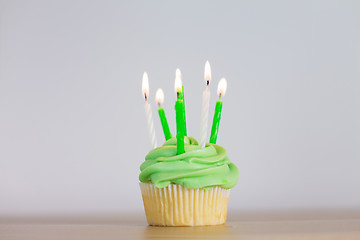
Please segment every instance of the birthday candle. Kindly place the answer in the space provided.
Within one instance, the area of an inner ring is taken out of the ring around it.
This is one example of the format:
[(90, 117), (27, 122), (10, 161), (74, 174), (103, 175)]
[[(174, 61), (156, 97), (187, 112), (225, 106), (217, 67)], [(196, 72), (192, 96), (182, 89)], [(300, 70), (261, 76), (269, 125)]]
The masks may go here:
[(148, 76), (146, 72), (144, 72), (142, 82), (142, 92), (145, 98), (145, 105), (144, 107), (146, 115), (148, 132), (149, 133), (149, 137), (152, 148), (156, 148), (157, 147), (157, 143), (154, 126), (152, 112), (151, 106), (148, 102), (149, 90), (149, 83)]
[(157, 103), (159, 107), (158, 111), (164, 134), (166, 140), (170, 139), (172, 136), (169, 127), (166, 117), (164, 109), (161, 107), (161, 103), (162, 105), (164, 101), (164, 93), (162, 89), (160, 88), (159, 88), (156, 93), (156, 103)]
[(204, 79), (206, 83), (205, 90), (203, 91), (202, 100), (201, 114), (200, 129), (199, 146), (203, 148), (205, 146), (205, 142), (207, 133), (208, 123), (209, 112), (210, 94), (209, 84), (211, 79), (211, 70), (210, 65), (208, 60), (205, 65), (204, 78)]
[(175, 79), (175, 90), (177, 95), (177, 99), (175, 104), (176, 116), (176, 128), (177, 132), (176, 136), (177, 140), (177, 154), (181, 154), (185, 152), (184, 143), (184, 102), (182, 98), (181, 99), (182, 88), (182, 84), (180, 76), (177, 75)]
[[(179, 96), (183, 101), (183, 120), (184, 136), (187, 136), (187, 132), (186, 119), (185, 103), (184, 92), (184, 86), (182, 85), (182, 89), (180, 93), (179, 91)], [(182, 79), (182, 77), (180, 69), (178, 69), (180, 68), (176, 69), (176, 78), (178, 78)], [(182, 84), (182, 82), (180, 83)]]
[(225, 78), (222, 78), (219, 83), (217, 92), (219, 96), (219, 99), (216, 103), (212, 127), (210, 139), (210, 143), (216, 144), (219, 127), (220, 119), (221, 119), (222, 105), (221, 97), (225, 95), (227, 87), (227, 82)]

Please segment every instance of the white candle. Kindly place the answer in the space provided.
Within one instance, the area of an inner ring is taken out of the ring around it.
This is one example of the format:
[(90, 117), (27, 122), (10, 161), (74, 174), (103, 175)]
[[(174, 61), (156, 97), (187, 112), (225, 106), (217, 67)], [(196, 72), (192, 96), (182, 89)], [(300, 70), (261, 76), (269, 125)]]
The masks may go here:
[(202, 97), (201, 118), (200, 125), (200, 129), (199, 146), (203, 148), (205, 145), (206, 138), (207, 134), (208, 122), (209, 114), (210, 94), (209, 83), (211, 79), (211, 70), (210, 65), (208, 60), (205, 65), (204, 78), (206, 85), (205, 89), (203, 92)]
[(149, 89), (149, 83), (148, 76), (146, 72), (145, 71), (143, 75), (142, 86), (142, 91), (143, 95), (145, 98), (145, 107), (144, 107), (146, 115), (148, 132), (150, 141), (152, 148), (156, 148), (157, 146), (157, 140), (156, 138), (154, 125), (152, 113), (152, 109), (150, 103), (148, 103)]
[(147, 124), (150, 141), (152, 148), (156, 148), (157, 146), (157, 142), (156, 138), (154, 125), (152, 113), (152, 109), (150, 104), (146, 101), (145, 104), (145, 111), (147, 120)]

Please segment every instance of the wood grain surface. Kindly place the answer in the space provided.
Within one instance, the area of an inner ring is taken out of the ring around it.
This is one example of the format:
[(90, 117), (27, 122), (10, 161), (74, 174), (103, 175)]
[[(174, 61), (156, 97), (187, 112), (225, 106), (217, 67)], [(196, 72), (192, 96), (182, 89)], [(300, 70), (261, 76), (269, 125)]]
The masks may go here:
[(148, 226), (142, 214), (127, 214), (92, 216), (61, 216), (23, 217), (19, 216), (15, 217), (2, 217), (0, 220), (0, 240), (52, 240), (77, 239), (81, 240), (104, 239), (194, 239), (278, 239), (360, 239), (360, 215), (349, 212), (347, 213), (338, 213), (315, 215), (301, 213), (295, 214), (242, 214), (231, 214), (225, 225), (208, 227), (156, 227)]

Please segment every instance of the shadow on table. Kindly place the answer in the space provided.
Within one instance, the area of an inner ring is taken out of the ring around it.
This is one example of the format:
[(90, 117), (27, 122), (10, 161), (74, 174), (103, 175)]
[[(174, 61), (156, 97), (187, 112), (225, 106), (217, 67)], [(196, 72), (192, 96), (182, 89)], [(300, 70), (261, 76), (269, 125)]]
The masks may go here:
[(172, 239), (176, 238), (207, 239), (226, 239), (226, 236), (231, 232), (231, 227), (225, 224), (225, 225), (212, 226), (196, 227), (168, 227), (148, 226), (144, 229), (143, 234), (144, 239)]

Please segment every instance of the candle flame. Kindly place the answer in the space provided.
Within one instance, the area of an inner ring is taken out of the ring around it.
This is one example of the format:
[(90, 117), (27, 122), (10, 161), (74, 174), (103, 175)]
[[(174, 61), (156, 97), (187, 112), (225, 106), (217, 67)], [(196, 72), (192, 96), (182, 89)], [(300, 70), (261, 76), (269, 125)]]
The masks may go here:
[(182, 86), (181, 73), (179, 69), (176, 70), (175, 85), (175, 92), (181, 92), (182, 90)]
[(145, 98), (146, 100), (149, 95), (149, 81), (147, 72), (144, 72), (142, 80), (142, 92)]
[(160, 106), (162, 103), (163, 105), (164, 99), (164, 93), (162, 89), (160, 87), (158, 90), (157, 88), (156, 94), (156, 98), (155, 96), (156, 103)]
[(181, 80), (182, 77), (181, 72), (179, 68), (177, 68), (176, 71), (176, 77), (179, 77)]
[(227, 80), (225, 78), (221, 78), (221, 80), (219, 82), (218, 86), (217, 93), (219, 96), (220, 97), (225, 95), (227, 88)]
[(211, 69), (209, 61), (206, 61), (205, 66), (204, 75), (204, 79), (207, 84), (210, 82), (211, 78)]

